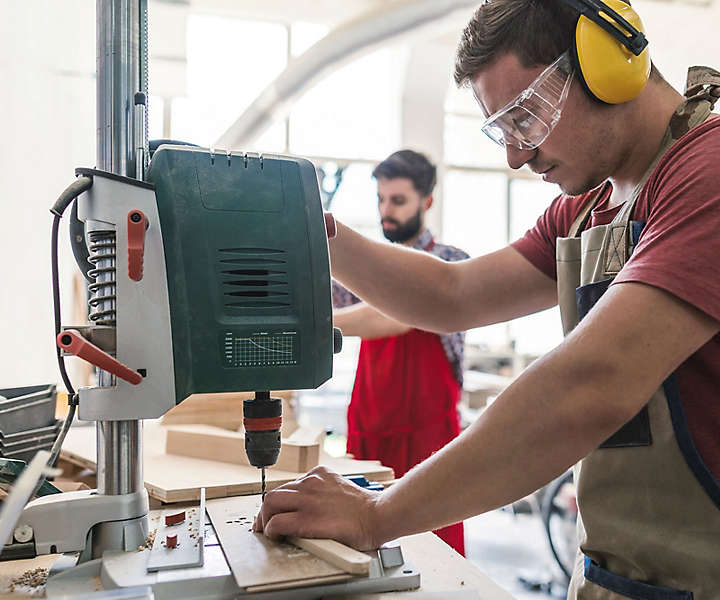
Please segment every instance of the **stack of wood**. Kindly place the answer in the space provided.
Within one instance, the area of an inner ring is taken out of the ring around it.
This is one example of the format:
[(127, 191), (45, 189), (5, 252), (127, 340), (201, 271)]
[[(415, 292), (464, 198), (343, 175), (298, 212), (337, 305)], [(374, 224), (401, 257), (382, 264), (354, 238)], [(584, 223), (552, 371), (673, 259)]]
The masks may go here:
[[(172, 409), (162, 417), (162, 425), (200, 424), (213, 426), (234, 431), (243, 431), (243, 401), (254, 397), (254, 392), (233, 392), (231, 393), (203, 394), (196, 394), (189, 397), (183, 402)], [(294, 391), (271, 392), (271, 397), (281, 398), (283, 403), (282, 409), (283, 413), (282, 436), (288, 438), (298, 427), (295, 415), (295, 408), (296, 395)]]
[[(201, 425), (175, 425), (167, 428), (165, 452), (170, 455), (176, 455), (243, 465), (250, 465), (245, 450), (245, 437), (243, 432), (235, 432), (213, 426)], [(302, 473), (308, 471), (319, 464), (321, 447), (326, 432), (320, 428), (300, 428), (288, 437), (284, 437), (279, 457), (275, 466), (279, 470)]]

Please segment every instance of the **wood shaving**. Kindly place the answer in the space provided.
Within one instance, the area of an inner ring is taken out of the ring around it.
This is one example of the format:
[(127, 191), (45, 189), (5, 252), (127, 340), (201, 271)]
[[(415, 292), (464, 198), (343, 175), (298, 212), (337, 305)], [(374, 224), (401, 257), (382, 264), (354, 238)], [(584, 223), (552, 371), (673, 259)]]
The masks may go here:
[(157, 531), (157, 529), (153, 529), (147, 536), (145, 542), (145, 547), (150, 548), (153, 546), (155, 538)]
[[(31, 595), (44, 595), (44, 590), (39, 590), (36, 588), (44, 588), (48, 578), (49, 573), (49, 569), (45, 568), (36, 568), (26, 571), (18, 576), (13, 578), (9, 586), (10, 592), (14, 592), (16, 587), (31, 588), (35, 589)], [(39, 594), (36, 592), (42, 592)]]

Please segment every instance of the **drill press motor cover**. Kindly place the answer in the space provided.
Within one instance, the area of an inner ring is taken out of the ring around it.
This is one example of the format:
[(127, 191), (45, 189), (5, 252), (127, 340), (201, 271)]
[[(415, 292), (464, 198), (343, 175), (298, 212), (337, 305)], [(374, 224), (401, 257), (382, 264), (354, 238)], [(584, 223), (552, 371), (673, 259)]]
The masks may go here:
[(215, 155), (206, 150), (177, 146), (161, 146), (155, 153), (146, 178), (155, 188), (165, 255), (172, 336), (176, 403), (197, 392), (213, 392), (316, 388), (332, 375), (333, 336), (327, 239), (315, 171), (311, 163), (302, 159), (268, 155), (230, 154)]

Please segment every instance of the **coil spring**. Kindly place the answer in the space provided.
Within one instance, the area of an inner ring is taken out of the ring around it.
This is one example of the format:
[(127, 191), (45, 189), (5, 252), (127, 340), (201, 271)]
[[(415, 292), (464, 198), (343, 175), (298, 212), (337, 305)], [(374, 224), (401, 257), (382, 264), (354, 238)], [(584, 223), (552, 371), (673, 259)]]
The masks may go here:
[(115, 326), (116, 322), (116, 276), (115, 262), (116, 256), (116, 236), (114, 231), (96, 231), (89, 234), (89, 256), (88, 261), (96, 267), (88, 271), (88, 276), (95, 281), (88, 286), (90, 294), (88, 302), (90, 309), (89, 320), (98, 325)]

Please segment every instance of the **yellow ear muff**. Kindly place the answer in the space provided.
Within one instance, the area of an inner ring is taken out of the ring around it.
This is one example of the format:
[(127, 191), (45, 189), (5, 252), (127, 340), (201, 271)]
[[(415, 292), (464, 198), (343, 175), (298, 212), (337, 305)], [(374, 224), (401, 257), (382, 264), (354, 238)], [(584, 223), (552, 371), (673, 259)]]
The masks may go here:
[[(575, 40), (575, 57), (577, 61), (579, 74), (590, 94), (602, 102), (613, 104), (626, 102), (638, 96), (646, 84), (651, 71), (651, 60), (647, 47), (637, 57), (626, 47), (588, 18), (581, 14), (577, 22)], [(637, 13), (627, 4), (621, 0), (604, 0), (607, 5), (640, 31), (644, 33), (644, 27)], [(612, 18), (600, 12), (601, 16), (612, 22)]]

